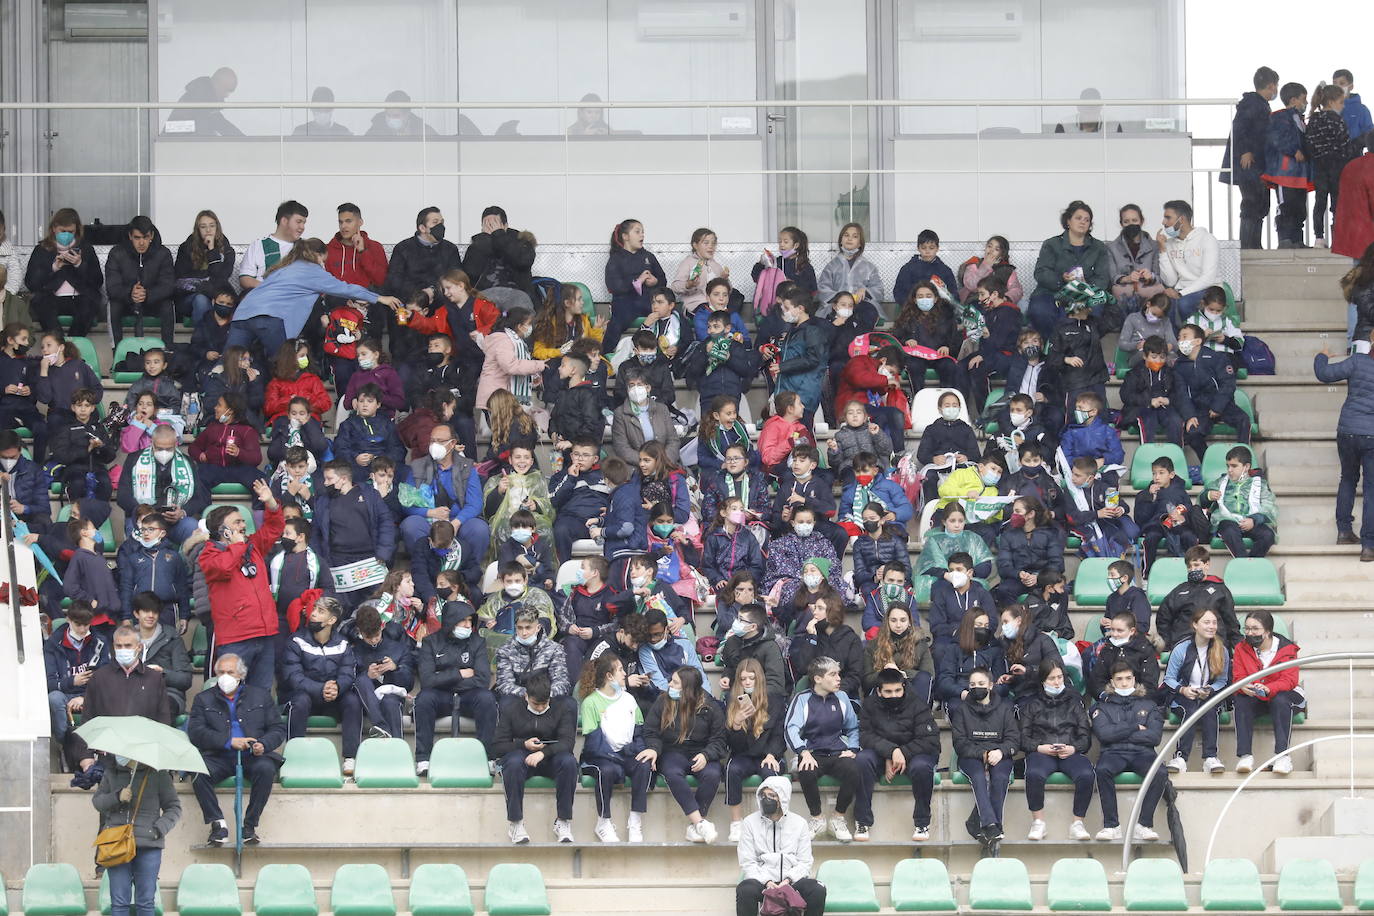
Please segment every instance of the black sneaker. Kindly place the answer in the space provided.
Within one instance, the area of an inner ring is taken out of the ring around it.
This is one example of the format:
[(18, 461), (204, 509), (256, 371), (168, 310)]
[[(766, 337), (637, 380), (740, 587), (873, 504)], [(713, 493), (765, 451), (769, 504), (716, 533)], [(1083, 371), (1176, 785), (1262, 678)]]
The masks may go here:
[(211, 825), (209, 835), (207, 841), (208, 846), (223, 847), (228, 843), (229, 835), (226, 825), (222, 822), (216, 822)]
[(261, 841), (256, 829), (256, 825), (244, 825), (242, 832), (242, 841), (244, 845), (258, 845)]
[(379, 738), (388, 739), (393, 737), (389, 732), (378, 726), (374, 725), (369, 728), (368, 737), (371, 738)]

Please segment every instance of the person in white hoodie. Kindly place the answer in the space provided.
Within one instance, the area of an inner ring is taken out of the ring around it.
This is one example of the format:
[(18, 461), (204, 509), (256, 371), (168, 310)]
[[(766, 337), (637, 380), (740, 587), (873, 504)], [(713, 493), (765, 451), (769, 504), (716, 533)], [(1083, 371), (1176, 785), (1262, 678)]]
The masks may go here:
[(825, 908), (826, 887), (811, 876), (813, 860), (810, 829), (806, 817), (789, 811), (791, 783), (787, 776), (774, 776), (763, 780), (756, 793), (759, 809), (743, 819), (737, 854), (739, 866), (743, 877), (736, 890), (736, 911), (739, 916), (757, 916), (766, 891), (781, 885), (790, 885), (804, 901), (806, 916), (821, 916)]
[(1160, 278), (1165, 286), (1165, 294), (1176, 302), (1171, 314), (1175, 330), (1181, 327), (1198, 309), (1204, 292), (1210, 287), (1219, 283), (1219, 243), (1207, 229), (1193, 225), (1193, 209), (1187, 201), (1171, 200), (1164, 204), (1162, 221), (1163, 227), (1156, 237), (1160, 253)]

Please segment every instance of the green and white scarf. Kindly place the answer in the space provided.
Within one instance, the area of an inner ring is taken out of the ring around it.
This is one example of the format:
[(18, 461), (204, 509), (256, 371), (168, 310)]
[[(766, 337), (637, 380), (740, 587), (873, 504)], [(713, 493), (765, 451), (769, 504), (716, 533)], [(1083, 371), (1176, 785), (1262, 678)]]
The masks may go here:
[(707, 347), (708, 359), (707, 372), (708, 376), (728, 360), (732, 341), (730, 336), (726, 334), (708, 340)]
[[(271, 594), (275, 600), (279, 596), (281, 572), (284, 566), (284, 561), (287, 555), (287, 551), (278, 551), (269, 561), (269, 578)], [(320, 563), (318, 556), (313, 549), (306, 548), (305, 559), (310, 583), (309, 588), (313, 588), (315, 583), (319, 581)]]
[[(132, 490), (136, 503), (148, 505), (160, 504), (163, 494), (154, 493), (157, 476), (157, 463), (151, 447), (140, 452), (133, 468)], [(176, 492), (176, 506), (184, 506), (194, 494), (195, 484), (193, 467), (189, 459), (179, 452), (175, 452), (169, 467), (172, 486)]]
[[(512, 374), (509, 383), (511, 392), (522, 406), (527, 407), (531, 406), (531, 380), (528, 375)], [(516, 359), (527, 361), (531, 359), (531, 353), (528, 345), (522, 337), (507, 328), (506, 333), (513, 343)]]
[(856, 480), (855, 488), (855, 493), (848, 518), (861, 521), (863, 509), (874, 500), (871, 494), (871, 485), (858, 484)]
[(749, 507), (749, 475), (747, 471), (740, 475), (738, 480), (728, 472), (724, 474), (727, 495), (727, 499), (738, 498), (745, 507)]

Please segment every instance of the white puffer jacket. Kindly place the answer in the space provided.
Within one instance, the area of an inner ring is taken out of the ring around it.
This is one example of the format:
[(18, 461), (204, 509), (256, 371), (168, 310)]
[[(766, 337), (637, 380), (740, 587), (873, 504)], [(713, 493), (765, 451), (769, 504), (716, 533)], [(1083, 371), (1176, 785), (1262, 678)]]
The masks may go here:
[(813, 864), (809, 826), (806, 818), (788, 810), (792, 788), (790, 780), (781, 776), (773, 776), (764, 780), (755, 792), (758, 799), (765, 788), (772, 788), (779, 798), (783, 813), (777, 821), (764, 817), (758, 810), (743, 818), (738, 849), (738, 862), (745, 879), (753, 879), (765, 884), (770, 881), (779, 882), (785, 879), (795, 881), (810, 876)]

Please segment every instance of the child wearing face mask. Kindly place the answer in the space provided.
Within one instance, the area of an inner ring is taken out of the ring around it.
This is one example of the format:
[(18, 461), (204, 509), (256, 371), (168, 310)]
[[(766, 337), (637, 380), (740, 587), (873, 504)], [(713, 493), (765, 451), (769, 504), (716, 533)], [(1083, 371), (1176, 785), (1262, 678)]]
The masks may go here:
[(1031, 327), (1022, 330), (1017, 340), (1017, 352), (1009, 363), (1005, 391), (1010, 394), (1023, 394), (1031, 399), (1036, 417), (1052, 437), (1057, 437), (1064, 425), (1064, 390), (1058, 368), (1047, 361), (1041, 334)]
[(841, 292), (830, 305), (830, 311), (823, 320), (830, 337), (830, 373), (832, 389), (837, 389), (837, 381), (848, 358), (850, 347), (857, 336), (871, 332), (876, 325), (879, 317), (877, 309), (868, 301), (856, 303), (851, 293)]
[(658, 558), (648, 554), (638, 554), (629, 558), (619, 577), (612, 580), (618, 591), (606, 604), (612, 613), (623, 619), (636, 614), (643, 615), (656, 611), (664, 615), (669, 636), (686, 638), (694, 644), (695, 633), (689, 618), (692, 603), (672, 589), (672, 584), (659, 574), (665, 570)]
[(300, 446), (314, 456), (317, 465), (321, 464), (331, 444), (324, 434), (320, 421), (312, 416), (309, 401), (300, 397), (292, 399), (284, 415), (277, 418), (271, 425), (267, 450), (268, 462), (276, 466), (284, 460), (287, 449)]
[(864, 403), (852, 399), (843, 408), (843, 423), (837, 428), (828, 446), (831, 469), (838, 469), (838, 478), (842, 486), (852, 486), (855, 475), (855, 464), (861, 455), (871, 455), (878, 463), (878, 467), (885, 469), (890, 466), (893, 447), (893, 443), (888, 434), (877, 423), (870, 419), (868, 410)]
[(1157, 431), (1162, 429), (1168, 442), (1182, 446), (1183, 421), (1175, 404), (1177, 384), (1173, 369), (1166, 362), (1167, 345), (1161, 336), (1150, 336), (1142, 346), (1143, 361), (1128, 372), (1121, 388), (1122, 409), (1120, 423), (1122, 431), (1137, 426), (1142, 443), (1154, 442)]
[(408, 405), (404, 393), (404, 386), (396, 370), (391, 366), (389, 357), (377, 340), (370, 338), (360, 342), (357, 347), (357, 368), (350, 376), (341, 404), (345, 409), (353, 410), (356, 397), (364, 385), (375, 384), (381, 391), (381, 414), (389, 420), (394, 418), (396, 411), (406, 409)]
[(1182, 556), (1186, 550), (1199, 542), (1199, 533), (1194, 524), (1195, 513), (1187, 482), (1175, 473), (1174, 462), (1167, 456), (1159, 456), (1151, 464), (1152, 481), (1149, 486), (1137, 494), (1134, 515), (1144, 541), (1145, 569), (1151, 569), (1163, 542), (1167, 556)]
[[(929, 424), (923, 432), (917, 452), (917, 464), (923, 467), (931, 466), (922, 483), (923, 499), (928, 500), (939, 498), (940, 480), (958, 467), (974, 460), (980, 453), (976, 436), (971, 426), (961, 418), (961, 397), (957, 392), (947, 391), (940, 396), (938, 404), (942, 418)], [(950, 500), (943, 500), (941, 505), (947, 505)]]
[(1110, 486), (1115, 487), (1119, 480), (1119, 471), (1107, 468), (1125, 465), (1124, 451), (1118, 431), (1108, 424), (1104, 415), (1105, 397), (1093, 392), (1080, 392), (1074, 402), (1073, 420), (1064, 430), (1060, 444), (1061, 464), (1069, 464), (1079, 458), (1092, 459), (1102, 479)]
[(861, 452), (855, 457), (853, 481), (843, 490), (837, 515), (841, 526), (850, 536), (859, 536), (864, 532), (863, 515), (866, 508), (875, 502), (883, 508), (882, 521), (903, 527), (912, 519), (913, 511), (911, 502), (900, 487), (888, 478), (881, 468), (879, 457), (870, 452)]
[[(1096, 462), (1092, 458), (1081, 457), (1073, 460), (1068, 481), (1056, 510), (1056, 517), (1064, 526), (1067, 534), (1079, 537), (1083, 543), (1083, 555), (1120, 556), (1138, 536), (1140, 530), (1130, 516), (1127, 505), (1122, 501), (1115, 484), (1098, 475)], [(1114, 505), (1113, 493), (1117, 493)]]
[(748, 520), (742, 501), (736, 497), (721, 501), (703, 542), (702, 570), (714, 589), (723, 595), (726, 585), (732, 574), (746, 570), (761, 579), (764, 572), (764, 557), (758, 539), (745, 528)]
[(1042, 632), (1067, 640), (1074, 640), (1075, 629), (1069, 614), (1069, 605), (1064, 574), (1054, 570), (1047, 570), (1037, 576), (1036, 585), (1026, 594), (1023, 603), (1031, 614), (1034, 626)]
[(623, 404), (628, 396), (628, 380), (621, 368), (635, 365), (641, 373), (641, 379), (649, 385), (651, 398), (670, 408), (675, 402), (675, 388), (671, 360), (661, 352), (659, 338), (653, 331), (641, 329), (632, 335), (630, 355), (619, 365), (613, 399), (617, 406)]
[[(500, 588), (491, 594), (478, 610), (478, 625), (485, 635), (489, 649), (502, 647), (514, 634), (517, 615), (523, 610), (528, 609), (537, 614), (542, 631), (551, 637), (556, 634), (556, 618), (552, 601), (548, 593), (540, 588), (531, 586), (529, 574), (524, 565), (515, 560), (498, 567)], [(561, 661), (563, 654), (560, 646), (558, 653)]]
[(973, 385), (974, 403), (980, 405), (986, 402), (989, 392), (989, 377), (994, 374), (1005, 378), (1017, 349), (1017, 342), (1021, 332), (1023, 315), (1017, 305), (1007, 297), (1005, 284), (999, 278), (987, 277), (977, 283), (976, 294), (978, 306), (982, 313), (988, 334), (977, 342), (977, 352), (966, 357), (964, 364)]
[(1100, 338), (1089, 304), (1075, 301), (1067, 306), (1067, 314), (1058, 324), (1051, 339), (1047, 360), (1062, 381), (1066, 408), (1071, 407), (1082, 393), (1094, 393), (1105, 403), (1105, 388), (1108, 375)]
[(990, 546), (996, 537), (998, 527), (1006, 515), (1006, 504), (988, 501), (1008, 493), (1003, 481), (1007, 470), (998, 455), (988, 455), (978, 460), (976, 464), (958, 468), (941, 482), (938, 491), (944, 508), (932, 515), (932, 522), (941, 523), (944, 512), (956, 500), (962, 503), (968, 520), (968, 529), (978, 535)]
[[(1007, 491), (1034, 498), (1050, 509), (1057, 505), (1061, 497), (1060, 484), (1046, 464), (1044, 446), (1028, 438), (1017, 449), (1018, 469), (1007, 476)], [(1047, 460), (1053, 461), (1053, 451)]]
[(878, 584), (888, 564), (895, 564), (904, 570), (906, 577), (910, 575), (909, 547), (905, 523), (897, 523), (883, 502), (871, 501), (864, 505), (860, 516), (862, 531), (855, 539), (852, 546), (854, 581), (858, 590), (865, 594)]
[(972, 396), (967, 370), (958, 361), (964, 342), (964, 333), (952, 304), (946, 298), (948, 294), (930, 281), (923, 281), (915, 285), (898, 315), (893, 332), (906, 347), (919, 347), (934, 353), (930, 356), (907, 356), (907, 370), (913, 384), (925, 384), (928, 369), (934, 371), (941, 386), (958, 389), (971, 402)]
[(991, 591), (999, 607), (1012, 603), (1037, 587), (1040, 576), (1051, 571), (1062, 574), (1064, 570), (1063, 552), (1064, 544), (1062, 533), (1052, 523), (1048, 510), (1033, 496), (1021, 496), (1012, 504), (1010, 517), (996, 537), (997, 563), (1000, 581)]
[(1134, 367), (1143, 363), (1145, 342), (1152, 337), (1159, 337), (1164, 342), (1166, 359), (1171, 363), (1177, 356), (1177, 338), (1169, 314), (1173, 301), (1165, 294), (1159, 293), (1148, 300), (1143, 309), (1127, 316), (1119, 335), (1118, 354), (1124, 351), (1129, 355), (1129, 366)]
[(962, 505), (955, 501), (946, 508), (941, 523), (924, 534), (922, 549), (915, 567), (918, 575), (942, 577), (948, 572), (949, 558), (960, 553), (968, 554), (971, 559), (971, 567), (976, 578), (989, 578), (993, 568), (993, 558), (988, 544), (973, 531), (967, 528), (967, 515)]
[(509, 535), (498, 544), (496, 561), (501, 567), (516, 562), (525, 569), (535, 587), (541, 588), (552, 597), (554, 589), (555, 567), (551, 537), (540, 535), (536, 529), (537, 524), (534, 514), (523, 508), (511, 514)]
[(1201, 309), (1190, 318), (1192, 322), (1204, 331), (1204, 345), (1219, 353), (1232, 356), (1233, 362), (1238, 360), (1240, 352), (1244, 345), (1244, 336), (1239, 327), (1226, 313), (1226, 294), (1221, 286), (1212, 286), (1207, 289), (1203, 296)]
[[(858, 402), (866, 414), (859, 426), (864, 428), (872, 421), (887, 437), (893, 450), (905, 450), (905, 431), (912, 425), (909, 400), (902, 379), (906, 357), (901, 349), (890, 345), (878, 347), (870, 343), (865, 348), (858, 338), (834, 365), (839, 365), (838, 379), (833, 381), (836, 413), (851, 427), (855, 424), (849, 419), (850, 403)], [(867, 448), (878, 454), (883, 457), (881, 449)]]
[(774, 498), (771, 517), (774, 538), (790, 534), (795, 525), (797, 514), (803, 509), (811, 510), (809, 534), (813, 532), (828, 540), (836, 557), (841, 557), (848, 544), (849, 534), (832, 519), (837, 510), (833, 492), (833, 480), (828, 473), (819, 469), (819, 452), (814, 446), (803, 444), (795, 447), (787, 464), (778, 474), (778, 491)]

